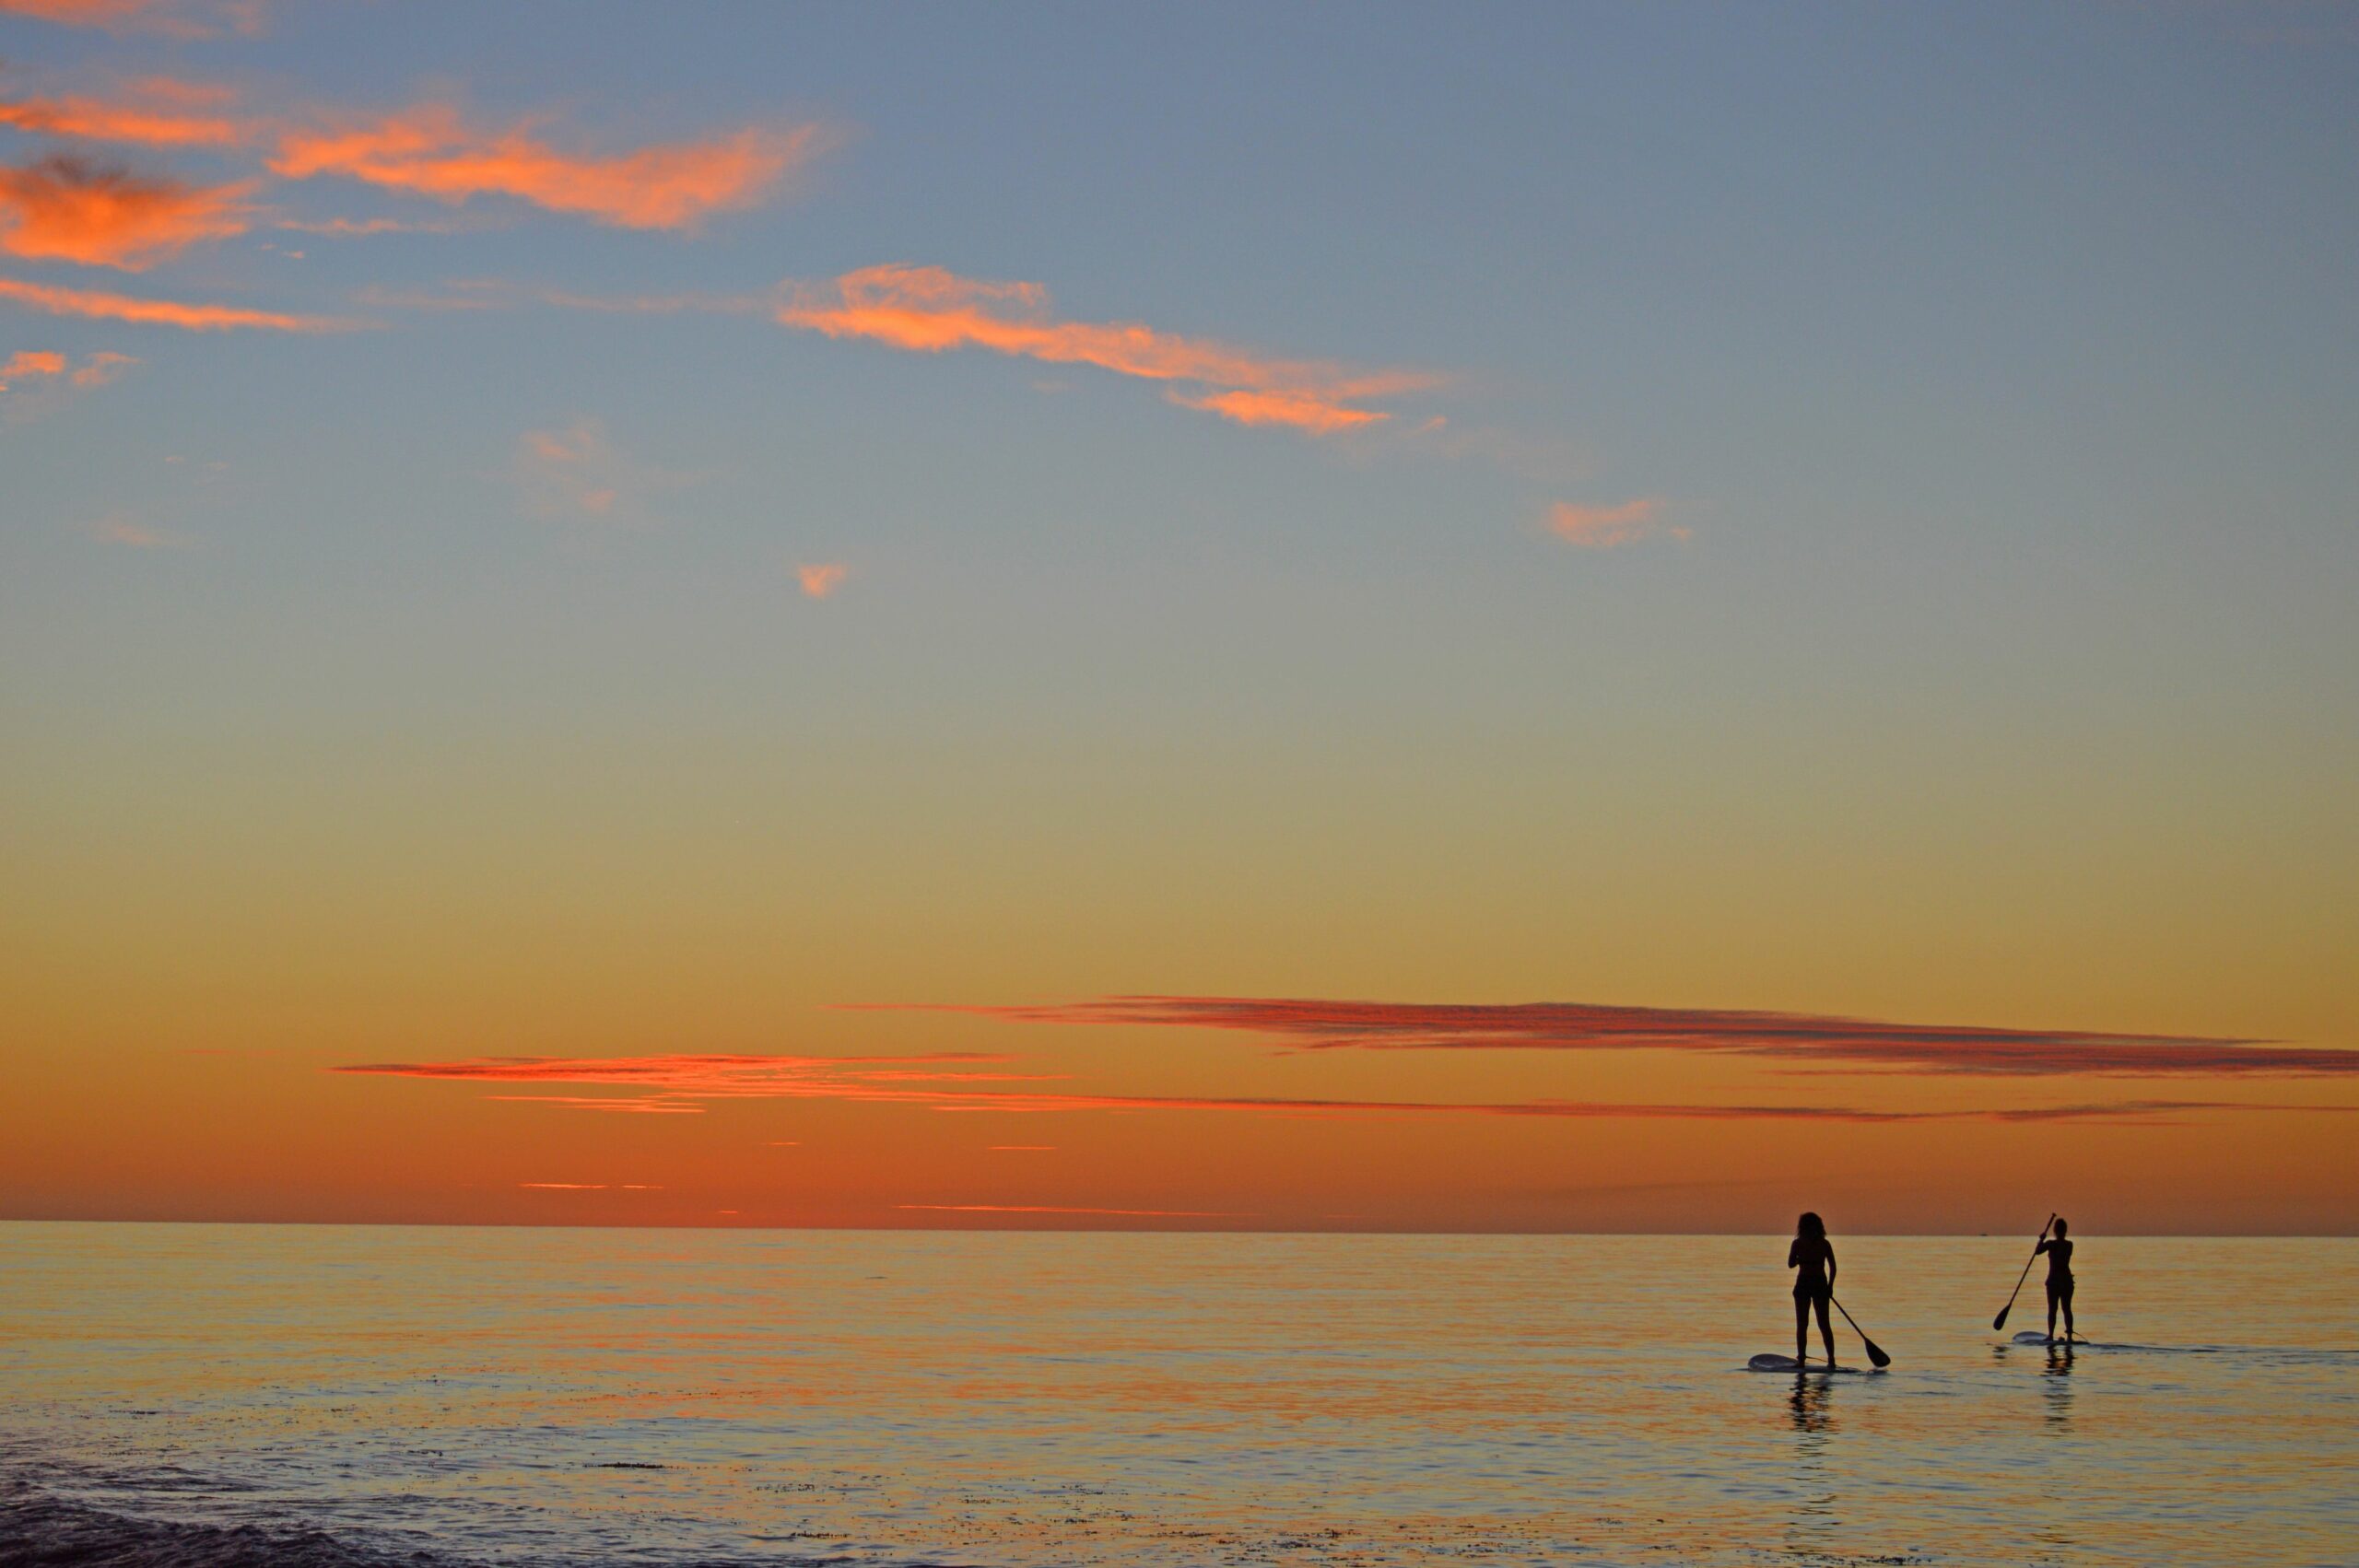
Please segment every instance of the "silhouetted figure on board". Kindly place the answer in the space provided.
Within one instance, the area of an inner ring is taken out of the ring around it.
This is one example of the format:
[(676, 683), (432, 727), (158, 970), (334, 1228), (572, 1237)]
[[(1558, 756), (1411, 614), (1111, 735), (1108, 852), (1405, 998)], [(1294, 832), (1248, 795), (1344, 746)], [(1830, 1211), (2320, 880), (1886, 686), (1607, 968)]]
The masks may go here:
[(2060, 1217), (2054, 1223), (2054, 1235), (2039, 1243), (2035, 1255), (2047, 1254), (2050, 1263), (2046, 1283), (2048, 1305), (2048, 1337), (2051, 1343), (2056, 1340), (2056, 1323), (2060, 1305), (2068, 1342), (2073, 1334), (2073, 1299), (2075, 1285), (2071, 1264), (2074, 1244), (2068, 1238), (2069, 1223)]
[(1814, 1305), (1828, 1366), (1835, 1365), (1835, 1349), (1830, 1318), (1830, 1305), (1837, 1265), (1822, 1220), (1815, 1212), (1804, 1212), (1799, 1219), (1796, 1237), (1790, 1247), (1788, 1268), (1798, 1271), (1792, 1289), (1795, 1313), (1797, 1347), (1795, 1360), (1799, 1363), (1806, 1360), (1809, 1314)]

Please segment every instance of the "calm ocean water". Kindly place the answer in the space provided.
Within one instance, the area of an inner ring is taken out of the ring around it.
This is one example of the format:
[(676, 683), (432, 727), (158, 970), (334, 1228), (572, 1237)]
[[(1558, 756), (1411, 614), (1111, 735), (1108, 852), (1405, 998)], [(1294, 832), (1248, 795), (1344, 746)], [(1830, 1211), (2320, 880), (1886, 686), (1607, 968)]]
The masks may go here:
[[(222, 1542), (204, 1524), (318, 1528), (354, 1547), (485, 1562), (1234, 1563), (2321, 1563), (2359, 1562), (2359, 1241), (2081, 1239), (2083, 1331), (2122, 1347), (2064, 1355), (2001, 1342), (1988, 1326), (2027, 1253), (2026, 1238), (1839, 1238), (1844, 1302), (1896, 1360), (1888, 1375), (1802, 1380), (1741, 1370), (1753, 1352), (1791, 1350), (1783, 1238), (988, 1235), (103, 1225), (0, 1224), (0, 1524), (19, 1553), (46, 1532), (78, 1532), (87, 1562), (159, 1559), (171, 1542)], [(2009, 1330), (2040, 1324), (2035, 1277)]]

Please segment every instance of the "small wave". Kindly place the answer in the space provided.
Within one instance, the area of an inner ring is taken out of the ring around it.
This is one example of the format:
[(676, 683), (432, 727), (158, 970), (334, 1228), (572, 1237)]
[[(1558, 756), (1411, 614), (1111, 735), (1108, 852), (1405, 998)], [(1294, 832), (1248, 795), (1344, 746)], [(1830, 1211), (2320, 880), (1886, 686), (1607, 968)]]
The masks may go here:
[(359, 1550), (317, 1529), (252, 1525), (227, 1526), (137, 1518), (56, 1498), (20, 1485), (0, 1494), (0, 1568), (467, 1568), (452, 1560), (421, 1552), (399, 1557)]

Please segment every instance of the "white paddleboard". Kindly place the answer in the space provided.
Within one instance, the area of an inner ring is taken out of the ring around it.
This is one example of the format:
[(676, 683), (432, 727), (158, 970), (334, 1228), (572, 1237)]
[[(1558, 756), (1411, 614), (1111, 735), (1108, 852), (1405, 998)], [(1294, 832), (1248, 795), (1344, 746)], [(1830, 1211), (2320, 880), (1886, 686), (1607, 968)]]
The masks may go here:
[[(2041, 1331), (2025, 1330), (2014, 1335), (2012, 1342), (2017, 1345), (2047, 1347), (2052, 1345), (2063, 1345), (2068, 1342), (2060, 1338), (2052, 1341)], [(2069, 1341), (2071, 1346), (2081, 1348), (2094, 1348), (2095, 1342), (2082, 1338), (2075, 1338)]]
[(1793, 1357), (1778, 1354), (1766, 1353), (1753, 1356), (1748, 1363), (1748, 1370), (1754, 1372), (1817, 1375), (1867, 1375), (1878, 1370), (1870, 1367), (1843, 1365), (1831, 1367), (1822, 1363), (1798, 1363)]

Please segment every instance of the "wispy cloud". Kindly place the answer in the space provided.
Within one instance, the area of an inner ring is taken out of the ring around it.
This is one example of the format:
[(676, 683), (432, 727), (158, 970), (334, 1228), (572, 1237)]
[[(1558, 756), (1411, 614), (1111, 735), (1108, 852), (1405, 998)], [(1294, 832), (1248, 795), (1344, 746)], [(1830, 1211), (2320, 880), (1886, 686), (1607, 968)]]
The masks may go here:
[[(0, 100), (0, 126), (54, 136), (157, 147), (222, 149), (265, 141), (268, 170), (287, 180), (338, 178), (459, 205), (481, 197), (508, 197), (551, 211), (629, 228), (693, 230), (716, 215), (757, 205), (838, 140), (834, 128), (816, 123), (746, 125), (721, 135), (601, 154), (561, 150), (544, 135), (541, 117), (494, 127), (474, 124), (450, 104), (429, 103), (368, 119), (239, 111), (240, 94), (229, 88), (151, 76), (105, 94), (26, 96)], [(381, 218), (279, 221), (280, 227), (336, 237), (452, 228), (450, 224)]]
[(850, 574), (850, 567), (843, 562), (798, 565), (795, 571), (802, 591), (807, 597), (816, 600), (827, 598), (839, 588)]
[(908, 351), (935, 353), (972, 346), (1054, 364), (1083, 364), (1148, 380), (1196, 384), (1205, 391), (1176, 394), (1176, 400), (1244, 423), (1285, 425), (1315, 435), (1331, 433), (1391, 417), (1386, 412), (1352, 406), (1355, 403), (1436, 386), (1442, 379), (1429, 372), (1401, 370), (1357, 371), (1332, 362), (1280, 359), (1215, 341), (1175, 334), (1135, 322), (1089, 322), (1061, 320), (1051, 313), (1046, 287), (1037, 283), (973, 280), (939, 267), (886, 264), (848, 273), (825, 285), (795, 287), (777, 312), (781, 323), (839, 338), (862, 338)]
[(557, 1105), (564, 1107), (609, 1113), (651, 1115), (700, 1115), (704, 1113), (704, 1106), (693, 1102), (589, 1096), (504, 1094), (493, 1094), (484, 1098), (500, 1102)]
[(1663, 519), (1664, 502), (1659, 497), (1642, 497), (1610, 506), (1593, 506), (1560, 501), (1549, 507), (1546, 521), (1549, 531), (1568, 543), (1587, 548), (1611, 548), (1635, 544), (1659, 533), (1684, 541), (1691, 536), (1688, 528), (1668, 525)]
[(1055, 1205), (916, 1203), (903, 1203), (894, 1206), (900, 1211), (961, 1213), (1065, 1215), (1171, 1218), (1249, 1218), (1252, 1215), (1236, 1211), (1208, 1211)]
[(1661, 1049), (1753, 1056), (1815, 1065), (1853, 1064), (1911, 1073), (2016, 1075), (2336, 1075), (2359, 1073), (2359, 1049), (2296, 1047), (2238, 1038), (1901, 1024), (1831, 1016), (1749, 1011), (1608, 1006), (1579, 1003), (1431, 1004), (1321, 1000), (1144, 995), (1050, 1004), (861, 1006), (852, 1010), (942, 1012), (1031, 1024), (1183, 1027), (1239, 1032), (1268, 1037), (1292, 1050), (1551, 1050)]
[(81, 366), (73, 370), (69, 379), (73, 386), (81, 389), (91, 389), (108, 384), (116, 379), (128, 368), (140, 362), (135, 357), (107, 351), (100, 351), (89, 356)]
[(493, 131), (471, 126), (450, 105), (426, 104), (371, 121), (323, 129), (290, 129), (282, 133), (269, 167), (284, 178), (305, 179), (331, 174), (459, 205), (484, 195), (501, 195), (618, 227), (655, 229), (692, 229), (715, 214), (757, 205), (792, 171), (816, 158), (832, 141), (827, 128), (816, 124), (753, 126), (703, 140), (658, 145), (612, 156), (569, 155), (537, 138), (530, 123)]
[(44, 350), (27, 350), (15, 353), (0, 365), (0, 410), (10, 421), (37, 416), (56, 408), (76, 393), (105, 386), (139, 361), (133, 357), (111, 351), (99, 351), (88, 356), (76, 367), (66, 354)]
[(262, 0), (0, 0), (0, 15), (14, 14), (67, 26), (93, 28), (118, 33), (148, 32), (186, 39), (214, 37), (229, 30), (250, 35), (261, 31), (266, 11)]
[(529, 431), (519, 439), (510, 472), (524, 510), (538, 517), (622, 520), (640, 516), (645, 500), (656, 491), (687, 483), (690, 476), (642, 463), (624, 452), (612, 439), (601, 420), (584, 417), (558, 429)]
[(107, 513), (82, 525), (82, 532), (102, 544), (137, 549), (186, 549), (194, 543), (185, 536), (141, 524), (125, 512)]
[(1405, 1101), (1254, 1095), (1161, 1095), (1040, 1090), (980, 1090), (964, 1086), (975, 1081), (1041, 1082), (1039, 1075), (905, 1071), (880, 1063), (936, 1064), (977, 1059), (947, 1053), (907, 1059), (673, 1055), (609, 1059), (509, 1058), (359, 1064), (328, 1070), (338, 1073), (499, 1083), (611, 1084), (634, 1092), (627, 1100), (581, 1096), (492, 1096), (536, 1099), (574, 1108), (666, 1113), (704, 1101), (735, 1099), (811, 1099), (896, 1105), (943, 1112), (1031, 1114), (1097, 1112), (1226, 1113), (1327, 1118), (1439, 1116), (1593, 1120), (1779, 1121), (1882, 1123), (2152, 1118), (2197, 1110), (2316, 1109), (2254, 1106), (2207, 1100), (2141, 1100), (2028, 1107), (1889, 1109), (1814, 1102), (1803, 1105), (1588, 1102), (1548, 1098), (1502, 1102)]
[(543, 1181), (529, 1181), (517, 1183), (520, 1188), (531, 1189), (573, 1191), (649, 1191), (663, 1190), (661, 1184), (626, 1183), (590, 1183)]
[(0, 300), (50, 314), (120, 321), (139, 324), (167, 325), (191, 331), (262, 330), (303, 333), (351, 331), (364, 324), (354, 321), (251, 310), (215, 304), (199, 304), (135, 298), (108, 293), (80, 290), (0, 277)]
[(55, 155), (20, 168), (0, 168), (0, 251), (29, 259), (62, 261), (138, 272), (198, 244), (243, 233), (251, 225), (248, 186), (203, 187), (159, 176), (146, 176), (69, 155)]
[(234, 89), (151, 76), (128, 85), (122, 97), (67, 96), (0, 100), (0, 124), (33, 134), (158, 147), (221, 148), (240, 145), (254, 134), (252, 123), (222, 111), (237, 100)]
[(1324, 435), (1362, 427), (1391, 417), (1388, 414), (1345, 406), (1316, 396), (1292, 392), (1260, 391), (1236, 391), (1192, 396), (1174, 391), (1166, 394), (1177, 405), (1212, 413), (1245, 426), (1281, 426), (1293, 427), (1313, 435)]
[(69, 363), (64, 354), (49, 351), (26, 350), (15, 353), (5, 364), (0, 364), (0, 390), (5, 390), (7, 382), (12, 380), (57, 377), (65, 374)]
[(460, 224), (455, 221), (395, 219), (386, 216), (365, 219), (331, 218), (327, 219), (281, 218), (274, 226), (283, 230), (331, 238), (358, 238), (400, 233), (450, 234), (459, 231)]
[(375, 1063), (335, 1068), (336, 1072), (483, 1080), (487, 1082), (595, 1083), (701, 1092), (715, 1097), (732, 1097), (750, 1089), (769, 1094), (779, 1088), (858, 1081), (871, 1075), (925, 1068), (931, 1076), (963, 1076), (980, 1067), (1003, 1064), (1011, 1059), (1000, 1054), (960, 1051), (856, 1057), (724, 1054), (672, 1054), (613, 1058), (500, 1057), (437, 1063)]

